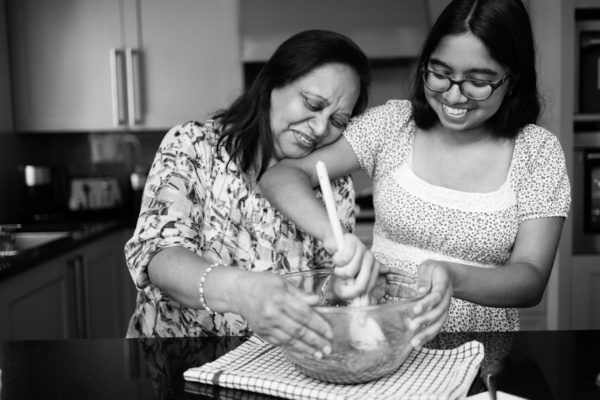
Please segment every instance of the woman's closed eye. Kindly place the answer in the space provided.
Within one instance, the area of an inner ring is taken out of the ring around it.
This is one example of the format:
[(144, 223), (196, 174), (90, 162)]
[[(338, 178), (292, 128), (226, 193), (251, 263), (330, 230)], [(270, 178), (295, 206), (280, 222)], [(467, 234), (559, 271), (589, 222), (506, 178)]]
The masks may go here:
[(305, 104), (307, 108), (308, 109), (313, 112), (317, 112), (323, 110), (325, 106), (322, 102), (316, 101), (309, 98), (305, 97)]
[(346, 118), (338, 117), (334, 115), (334, 116), (331, 117), (331, 123), (334, 127), (339, 129), (343, 129), (347, 126), (348, 122), (348, 121)]
[[(313, 112), (317, 112), (321, 111), (326, 108), (326, 104), (323, 102), (315, 100), (305, 97), (304, 100), (306, 106), (309, 111)], [(348, 123), (348, 118), (334, 114), (330, 119), (331, 123), (335, 128), (339, 129), (343, 129)]]

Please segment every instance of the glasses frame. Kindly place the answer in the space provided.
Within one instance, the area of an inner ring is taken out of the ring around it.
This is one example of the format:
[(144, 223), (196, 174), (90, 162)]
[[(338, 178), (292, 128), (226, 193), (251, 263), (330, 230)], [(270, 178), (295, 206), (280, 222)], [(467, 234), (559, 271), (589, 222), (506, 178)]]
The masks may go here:
[[(471, 100), (478, 101), (483, 101), (489, 99), (493, 95), (496, 90), (504, 84), (509, 77), (511, 73), (508, 73), (502, 78), (497, 81), (493, 81), (473, 79), (468, 79), (456, 80), (451, 77), (429, 69), (427, 68), (421, 68), (421, 77), (424, 84), (428, 89), (434, 92), (439, 93), (443, 93), (448, 91), (456, 84), (457, 84), (462, 95), (466, 97)], [(490, 93), (487, 97), (478, 99), (473, 98), (465, 93), (462, 86), (463, 82), (475, 82), (488, 84), (492, 89)], [(426, 77), (425, 77), (427, 73), (432, 73), (437, 75), (442, 76), (450, 81), (450, 85), (447, 89), (443, 90), (436, 90), (431, 88), (427, 83)]]

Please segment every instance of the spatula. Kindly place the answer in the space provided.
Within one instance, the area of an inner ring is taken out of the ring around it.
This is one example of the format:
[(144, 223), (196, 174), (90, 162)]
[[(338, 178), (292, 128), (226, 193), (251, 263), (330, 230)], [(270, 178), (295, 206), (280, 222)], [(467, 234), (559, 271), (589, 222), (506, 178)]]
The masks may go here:
[[(353, 346), (363, 350), (373, 350), (386, 340), (385, 336), (376, 321), (371, 316), (360, 314), (356, 314), (351, 317), (349, 328), (350, 330), (349, 335)], [(342, 227), (338, 217), (335, 203), (325, 162), (319, 161), (316, 164), (316, 169), (323, 197), (334, 236), (339, 252), (344, 248), (344, 240)], [(368, 292), (351, 301), (351, 307), (369, 306), (369, 301)]]

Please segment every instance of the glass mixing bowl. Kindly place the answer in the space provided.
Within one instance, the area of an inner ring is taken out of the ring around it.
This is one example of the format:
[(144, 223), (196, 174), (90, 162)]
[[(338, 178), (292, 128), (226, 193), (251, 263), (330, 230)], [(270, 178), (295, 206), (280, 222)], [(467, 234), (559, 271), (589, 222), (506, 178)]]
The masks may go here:
[(342, 300), (334, 293), (332, 285), (333, 269), (322, 269), (286, 274), (282, 276), (297, 288), (320, 296), (319, 305), (315, 308), (333, 328), (332, 353), (318, 360), (309, 354), (300, 353), (285, 347), (280, 348), (287, 360), (299, 371), (313, 378), (332, 383), (358, 383), (373, 380), (396, 371), (412, 351), (410, 341), (416, 331), (408, 328), (408, 323), (414, 315), (412, 310), (419, 299), (416, 290), (418, 281), (417, 276), (400, 271), (385, 275), (385, 282), (380, 282), (372, 294), (376, 304), (363, 307), (354, 307)]

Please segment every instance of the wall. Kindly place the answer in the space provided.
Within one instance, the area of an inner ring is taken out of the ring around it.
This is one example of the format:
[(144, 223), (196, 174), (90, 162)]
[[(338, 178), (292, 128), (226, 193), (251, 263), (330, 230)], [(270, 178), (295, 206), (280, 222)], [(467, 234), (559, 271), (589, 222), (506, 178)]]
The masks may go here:
[[(564, 151), (570, 179), (573, 183), (573, 127), (575, 75), (574, 70), (575, 55), (574, 48), (574, 4), (572, 0), (528, 0), (530, 12), (538, 47), (540, 84), (547, 100), (545, 109), (540, 124), (556, 134), (560, 141)], [(571, 329), (571, 321), (572, 220), (570, 217), (565, 221), (558, 253), (548, 287), (548, 307), (547, 311), (548, 329)]]

